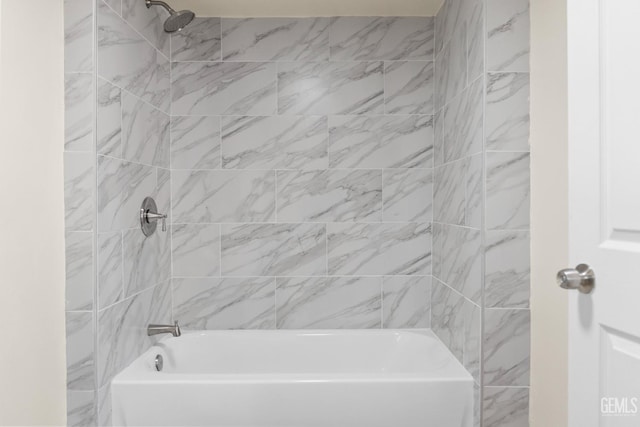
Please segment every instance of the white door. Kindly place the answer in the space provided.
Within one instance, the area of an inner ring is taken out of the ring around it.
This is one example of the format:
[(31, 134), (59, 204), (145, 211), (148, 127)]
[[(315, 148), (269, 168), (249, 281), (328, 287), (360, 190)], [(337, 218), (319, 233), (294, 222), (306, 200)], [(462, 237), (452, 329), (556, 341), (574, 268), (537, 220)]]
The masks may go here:
[(570, 259), (573, 265), (588, 263), (596, 275), (595, 289), (589, 295), (571, 289), (569, 312), (569, 427), (615, 426), (640, 426), (640, 270), (640, 0), (568, 0), (569, 144)]

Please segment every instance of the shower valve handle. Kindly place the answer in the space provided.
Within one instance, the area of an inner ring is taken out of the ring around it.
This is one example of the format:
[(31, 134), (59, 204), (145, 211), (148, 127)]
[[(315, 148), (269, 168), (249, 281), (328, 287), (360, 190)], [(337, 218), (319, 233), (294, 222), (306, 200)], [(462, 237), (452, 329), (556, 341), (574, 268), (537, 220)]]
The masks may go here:
[(144, 219), (148, 224), (152, 221), (157, 221), (162, 220), (162, 231), (166, 233), (166, 223), (167, 215), (149, 211), (147, 211), (142, 215), (144, 215)]
[(148, 237), (152, 235), (156, 230), (158, 221), (162, 221), (162, 231), (166, 232), (166, 223), (167, 215), (165, 214), (158, 213), (158, 208), (152, 197), (146, 197), (141, 205), (139, 213), (139, 217), (141, 229), (144, 235)]

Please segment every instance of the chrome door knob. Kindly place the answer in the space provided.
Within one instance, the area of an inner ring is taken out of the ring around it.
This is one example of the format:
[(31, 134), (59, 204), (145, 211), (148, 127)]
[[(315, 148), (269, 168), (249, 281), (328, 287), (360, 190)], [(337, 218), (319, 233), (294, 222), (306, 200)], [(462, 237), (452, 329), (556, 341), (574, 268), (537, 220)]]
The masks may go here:
[(585, 294), (591, 293), (595, 286), (595, 272), (586, 264), (580, 264), (574, 269), (564, 269), (559, 271), (557, 275), (557, 282), (559, 286), (565, 289), (576, 289)]

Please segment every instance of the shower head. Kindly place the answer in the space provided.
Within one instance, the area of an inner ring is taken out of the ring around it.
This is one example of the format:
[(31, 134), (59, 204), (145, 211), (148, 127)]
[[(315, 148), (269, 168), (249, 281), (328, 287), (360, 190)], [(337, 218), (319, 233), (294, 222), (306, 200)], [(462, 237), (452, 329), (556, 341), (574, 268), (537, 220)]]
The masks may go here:
[(164, 24), (164, 29), (166, 33), (171, 33), (182, 30), (186, 26), (195, 18), (195, 14), (189, 10), (184, 10), (173, 13), (169, 18), (167, 18)]
[(195, 14), (189, 10), (176, 11), (163, 1), (157, 0), (145, 0), (147, 8), (154, 6), (160, 6), (169, 12), (170, 16), (165, 20), (164, 27), (165, 32), (170, 33), (182, 30), (186, 26), (195, 18)]

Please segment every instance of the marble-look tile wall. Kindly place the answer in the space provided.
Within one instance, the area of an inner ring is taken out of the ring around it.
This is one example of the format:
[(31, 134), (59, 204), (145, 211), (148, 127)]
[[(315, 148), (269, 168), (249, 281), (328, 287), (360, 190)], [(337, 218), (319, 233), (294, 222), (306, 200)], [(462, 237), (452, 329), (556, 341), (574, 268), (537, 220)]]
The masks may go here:
[(154, 196), (161, 211), (170, 212), (170, 84), (169, 37), (162, 29), (163, 15), (159, 9), (148, 10), (142, 1), (65, 0), (65, 206), (66, 210), (68, 425), (110, 425), (109, 385), (112, 377), (152, 344), (145, 331), (147, 323), (171, 321), (171, 232), (160, 233), (145, 239), (138, 227), (137, 214), (144, 196)]
[(485, 296), (483, 350), (483, 420), (486, 427), (509, 425), (528, 426), (530, 335), (529, 288), (530, 259), (529, 254), (529, 196), (529, 0), (486, 0), (486, 70), (485, 85), (486, 91), (485, 168), (486, 172), (485, 267)]
[(435, 68), (435, 148), (433, 249), (432, 328), (471, 372), (476, 380), (477, 409), (476, 426), (528, 426), (529, 344), (529, 88), (528, 62), (529, 42), (529, 0), (447, 0), (436, 17)]
[(171, 150), (173, 314), (186, 328), (200, 329), (253, 328), (408, 328), (430, 326), (434, 109), (434, 18), (337, 18), (265, 18), (255, 19), (199, 18), (171, 39)]
[(97, 0), (96, 147), (97, 213), (96, 252), (97, 256), (96, 321), (96, 350), (97, 412), (99, 425), (110, 425), (110, 401), (109, 386), (112, 378), (152, 344), (153, 340), (145, 334), (148, 323), (171, 323), (171, 228), (163, 233), (159, 227), (151, 237), (145, 237), (140, 230), (138, 213), (143, 199), (149, 195), (157, 201), (159, 211), (169, 213), (171, 204), (170, 139), (170, 84), (169, 35), (163, 31), (164, 14), (160, 8), (147, 9), (143, 2), (135, 0), (109, 1)]
[[(447, 0), (436, 17), (435, 145), (433, 250), (434, 254), (432, 298), (432, 329), (472, 375), (476, 383), (476, 410), (480, 405), (479, 399), (482, 377), (481, 364), (483, 280), (483, 183), (484, 85), (483, 36), (484, 0)], [(479, 410), (475, 422), (480, 423)]]
[[(529, 315), (528, 202), (528, 4), (526, 0), (447, 0), (436, 18), (282, 18), (236, 19), (200, 18), (171, 38), (162, 31), (162, 13), (134, 0), (65, 0), (66, 82), (65, 192), (67, 244), (68, 425), (110, 425), (109, 380), (152, 343), (143, 330), (148, 323), (180, 320), (186, 328), (382, 328), (431, 327), (476, 379), (478, 425), (526, 425), (528, 414)], [(143, 197), (151, 195), (170, 218), (169, 230), (145, 239), (137, 228), (136, 214)]]
[(95, 286), (95, 257), (94, 243), (96, 224), (95, 199), (94, 109), (95, 95), (94, 91), (95, 73), (93, 54), (93, 42), (94, 17), (92, 0), (64, 0), (65, 40), (65, 134), (64, 157), (66, 291), (67, 406), (68, 426), (96, 425), (96, 386), (95, 377), (96, 367), (94, 326), (95, 322), (94, 290)]

